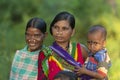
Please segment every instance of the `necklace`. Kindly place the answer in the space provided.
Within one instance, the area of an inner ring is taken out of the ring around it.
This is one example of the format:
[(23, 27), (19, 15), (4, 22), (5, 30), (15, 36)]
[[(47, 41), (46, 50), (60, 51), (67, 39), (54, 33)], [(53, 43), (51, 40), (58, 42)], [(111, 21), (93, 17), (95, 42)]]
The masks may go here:
[(69, 47), (69, 45), (65, 47), (60, 47), (62, 48), (67, 51), (68, 51)]

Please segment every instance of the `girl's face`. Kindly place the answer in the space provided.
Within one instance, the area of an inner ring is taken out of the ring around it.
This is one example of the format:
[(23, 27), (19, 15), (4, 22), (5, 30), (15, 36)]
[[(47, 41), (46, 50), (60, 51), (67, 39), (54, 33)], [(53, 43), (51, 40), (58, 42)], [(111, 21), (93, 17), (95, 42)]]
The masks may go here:
[(89, 33), (91, 34), (88, 34), (88, 38), (87, 42), (88, 48), (90, 51), (91, 52), (94, 54), (98, 51), (104, 48), (105, 44), (105, 39), (104, 41), (100, 32), (98, 32), (94, 34)]
[(52, 30), (53, 36), (56, 42), (59, 43), (69, 42), (70, 39), (74, 32), (74, 31), (70, 26), (68, 21), (66, 20), (63, 20), (56, 22), (52, 28)]
[(28, 49), (31, 51), (33, 51), (41, 49), (43, 43), (44, 37), (45, 36), (40, 30), (36, 28), (31, 27), (29, 28), (28, 28), (25, 35), (27, 36), (25, 36), (26, 42), (28, 45)]

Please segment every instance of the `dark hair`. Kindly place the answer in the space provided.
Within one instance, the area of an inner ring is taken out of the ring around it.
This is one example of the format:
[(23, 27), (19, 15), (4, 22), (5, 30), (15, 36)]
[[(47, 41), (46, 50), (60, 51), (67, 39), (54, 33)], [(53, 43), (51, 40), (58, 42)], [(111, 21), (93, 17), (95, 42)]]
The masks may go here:
[(56, 79), (60, 78), (60, 80), (77, 80), (77, 76), (74, 72), (68, 71), (61, 71), (57, 73), (54, 77), (54, 79)]
[(67, 20), (69, 23), (71, 28), (74, 29), (75, 25), (75, 19), (73, 15), (69, 13), (64, 11), (65, 12), (61, 12), (56, 15), (53, 20), (51, 24), (50, 25), (50, 32), (52, 35), (52, 28), (56, 22), (63, 20)]
[(88, 32), (88, 34), (91, 33), (101, 32), (103, 39), (106, 40), (107, 32), (104, 26), (100, 25), (93, 25)]
[(27, 29), (31, 27), (39, 29), (42, 33), (45, 33), (47, 28), (46, 25), (46, 23), (43, 19), (35, 17), (35, 18), (30, 19), (27, 24), (26, 29), (27, 32)]

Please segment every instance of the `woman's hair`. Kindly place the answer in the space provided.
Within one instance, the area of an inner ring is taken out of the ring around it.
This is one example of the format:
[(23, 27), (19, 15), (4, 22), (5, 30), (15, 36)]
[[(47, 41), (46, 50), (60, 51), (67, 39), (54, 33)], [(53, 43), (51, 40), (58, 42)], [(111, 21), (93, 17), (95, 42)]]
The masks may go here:
[(58, 13), (54, 18), (50, 25), (50, 32), (52, 35), (52, 28), (56, 22), (63, 20), (67, 20), (69, 23), (71, 28), (74, 29), (75, 25), (75, 19), (73, 15), (68, 12), (63, 11), (63, 12)]
[(68, 71), (62, 71), (58, 72), (54, 77), (54, 80), (56, 79), (65, 80), (77, 80), (78, 79), (76, 74), (74, 72)]
[(46, 23), (43, 19), (35, 17), (35, 18), (30, 19), (27, 24), (26, 27), (26, 32), (27, 30), (27, 29), (31, 27), (39, 29), (42, 33), (45, 33), (47, 28)]

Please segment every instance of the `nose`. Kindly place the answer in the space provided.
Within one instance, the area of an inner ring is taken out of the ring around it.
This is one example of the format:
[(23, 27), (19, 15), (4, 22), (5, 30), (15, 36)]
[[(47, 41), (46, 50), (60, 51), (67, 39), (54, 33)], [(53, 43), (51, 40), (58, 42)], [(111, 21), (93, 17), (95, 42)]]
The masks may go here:
[(35, 40), (31, 38), (32, 39), (27, 40), (30, 42), (35, 42), (37, 40)]
[(59, 29), (57, 32), (57, 34), (63, 34), (63, 31)]
[(90, 49), (93, 50), (94, 49), (94, 45), (93, 44), (89, 44)]

